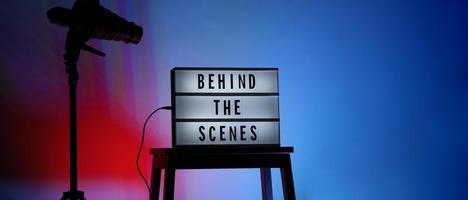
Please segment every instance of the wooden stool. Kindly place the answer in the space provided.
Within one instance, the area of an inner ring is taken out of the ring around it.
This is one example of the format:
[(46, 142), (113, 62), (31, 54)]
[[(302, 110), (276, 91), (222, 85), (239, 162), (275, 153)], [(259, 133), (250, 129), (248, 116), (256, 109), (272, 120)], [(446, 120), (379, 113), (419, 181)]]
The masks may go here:
[(194, 148), (178, 147), (176, 148), (153, 148), (150, 151), (153, 156), (153, 160), (151, 184), (151, 200), (157, 200), (159, 196), (161, 174), (161, 170), (165, 169), (164, 184), (164, 189), (163, 198), (166, 200), (172, 200), (174, 197), (175, 173), (175, 169), (203, 169), (226, 168), (260, 168), (261, 175), (262, 193), (263, 200), (272, 200), (271, 168), (280, 168), (281, 172), (284, 200), (295, 200), (295, 195), (290, 156), (293, 151), (293, 147), (233, 147), (211, 148)]

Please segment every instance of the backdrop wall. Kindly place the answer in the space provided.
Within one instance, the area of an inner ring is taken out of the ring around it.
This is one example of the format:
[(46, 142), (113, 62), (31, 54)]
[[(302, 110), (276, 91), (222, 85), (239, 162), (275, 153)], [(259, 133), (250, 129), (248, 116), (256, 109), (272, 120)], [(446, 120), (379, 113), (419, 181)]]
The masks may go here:
[[(170, 104), (170, 69), (177, 66), (231, 66), (280, 67), (281, 143), (285, 146), (294, 146), (296, 151), (292, 157), (297, 199), (322, 200), (357, 199), (361, 200), (388, 199), (436, 200), (441, 199), (468, 199), (468, 145), (468, 3), (464, 1), (372, 1), (368, 0), (296, 1), (223, 1), (213, 0), (185, 1), (179, 0), (159, 1), (101, 0), (103, 6), (144, 27), (143, 41), (137, 46), (105, 41), (91, 41), (92, 45), (108, 54), (102, 58), (83, 52), (79, 62), (80, 79), (78, 92), (79, 120), (79, 188), (85, 191), (86, 199), (145, 199), (147, 193), (135, 169), (135, 158), (144, 119), (154, 108)], [(59, 199), (68, 186), (68, 114), (67, 81), (62, 58), (66, 29), (48, 23), (45, 12), (53, 6), (72, 7), (73, 1), (60, 0), (26, 1), (3, 0), (0, 9), (1, 38), (0, 69), (0, 199), (12, 200), (33, 199)], [(188, 170), (177, 173), (176, 199), (261, 199), (259, 170)], [(160, 112), (150, 123), (142, 163), (145, 173), (149, 176), (150, 160), (147, 147), (170, 147), (170, 112)], [(274, 197), (282, 198), (278, 170), (274, 172)]]

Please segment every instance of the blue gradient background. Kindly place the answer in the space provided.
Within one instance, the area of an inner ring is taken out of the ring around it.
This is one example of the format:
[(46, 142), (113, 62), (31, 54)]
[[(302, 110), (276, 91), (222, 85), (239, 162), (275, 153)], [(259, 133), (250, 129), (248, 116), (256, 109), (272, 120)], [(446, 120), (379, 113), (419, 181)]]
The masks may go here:
[[(91, 41), (93, 45), (109, 54), (104, 59), (83, 53), (79, 64), (82, 77), (79, 84), (80, 189), (85, 190), (87, 199), (145, 199), (146, 191), (133, 166), (141, 127), (146, 116), (156, 107), (170, 103), (169, 70), (177, 66), (225, 66), (280, 67), (281, 141), (283, 146), (294, 146), (296, 151), (292, 157), (297, 199), (321, 200), (357, 199), (362, 200), (409, 199), (413, 200), (468, 199), (468, 1), (433, 1), (419, 0), (380, 1), (360, 0), (271, 1), (185, 0), (156, 1), (102, 0), (101, 4), (122, 16), (143, 26), (145, 31), (142, 43), (136, 46), (111, 42)], [(59, 199), (68, 186), (67, 117), (66, 78), (61, 58), (66, 30), (48, 23), (45, 12), (53, 6), (71, 7), (73, 1), (21, 1), (7, 0), (2, 2), (0, 15), (2, 44), (0, 58), (0, 199), (11, 200), (34, 199)], [(176, 199), (261, 199), (258, 170), (185, 170), (177, 174)], [(152, 120), (146, 147), (170, 147), (170, 114), (163, 113)], [(278, 171), (273, 172), (275, 198), (282, 199)], [(147, 175), (151, 164), (149, 155), (145, 154), (142, 161)]]

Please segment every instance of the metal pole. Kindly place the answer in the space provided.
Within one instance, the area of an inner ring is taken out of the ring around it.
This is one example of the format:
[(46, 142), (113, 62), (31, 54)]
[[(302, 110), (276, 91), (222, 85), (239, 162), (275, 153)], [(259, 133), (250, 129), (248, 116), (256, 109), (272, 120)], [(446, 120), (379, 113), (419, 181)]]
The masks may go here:
[(77, 82), (78, 73), (75, 64), (75, 66), (69, 68), (69, 98), (70, 108), (69, 112), (70, 116), (70, 191), (77, 191), (77, 114), (76, 107), (77, 101), (76, 103), (77, 96), (76, 92)]
[[(84, 192), (78, 190), (77, 187), (77, 89), (77, 83), (79, 79), (79, 74), (77, 70), (76, 62), (78, 57), (80, 48), (75, 43), (69, 42), (66, 48), (67, 50), (64, 56), (65, 58), (66, 72), (68, 73), (69, 95), (69, 103), (70, 137), (70, 190), (63, 193), (61, 200), (85, 200), (84, 196)], [(70, 38), (67, 34), (67, 40), (70, 40), (71, 36)], [(72, 34), (69, 35), (73, 36)]]

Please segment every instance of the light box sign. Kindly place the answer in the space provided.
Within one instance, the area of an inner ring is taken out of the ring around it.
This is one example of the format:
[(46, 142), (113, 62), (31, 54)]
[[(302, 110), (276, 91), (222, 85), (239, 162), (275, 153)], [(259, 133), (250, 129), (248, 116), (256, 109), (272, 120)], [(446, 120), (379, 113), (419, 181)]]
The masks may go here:
[(173, 108), (172, 117), (172, 138), (173, 146), (198, 146), (241, 145), (279, 145), (280, 132), (279, 127), (279, 107), (278, 68), (175, 68), (171, 71), (172, 101)]

